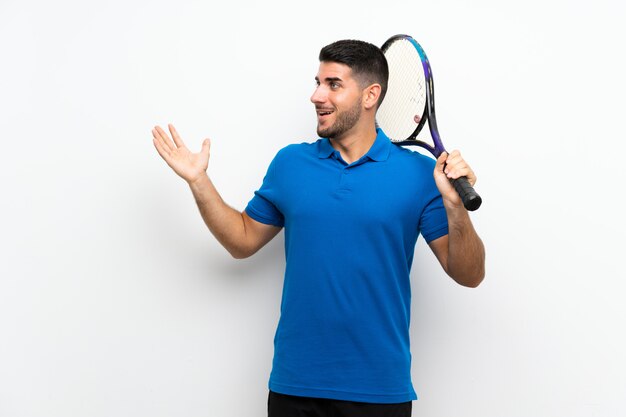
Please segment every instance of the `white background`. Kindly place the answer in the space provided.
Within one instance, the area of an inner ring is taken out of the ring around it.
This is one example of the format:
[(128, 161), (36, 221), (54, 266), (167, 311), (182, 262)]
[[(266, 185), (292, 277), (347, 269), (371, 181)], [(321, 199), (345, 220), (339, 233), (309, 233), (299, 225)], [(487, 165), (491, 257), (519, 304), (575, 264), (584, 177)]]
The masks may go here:
[(311, 102), (319, 48), (335, 40), (354, 37), (380, 45), (391, 35), (408, 32), (423, 44), (434, 68), (439, 128), (448, 148), (460, 148), (477, 172), (484, 205), (471, 216), (487, 248), (487, 278), (478, 289), (462, 288), (445, 276), (421, 238), (418, 243), (413, 272), (413, 378), (420, 399), (414, 403), (414, 415), (434, 417), (624, 416), (626, 384), (624, 221), (624, 73), (625, 5), (619, 0), (509, 2), (492, 0), (284, 2), (115, 1), (0, 1), (0, 417), (147, 416), (264, 416), (275, 326), (277, 322), (284, 263), (282, 233), (258, 254), (242, 262), (231, 259), (205, 228), (186, 184), (172, 173), (152, 147), (150, 129), (173, 122), (191, 149), (198, 149), (205, 136), (214, 140), (209, 172), (225, 200), (240, 210), (246, 206), (276, 151), (289, 143), (315, 140), (315, 118)]

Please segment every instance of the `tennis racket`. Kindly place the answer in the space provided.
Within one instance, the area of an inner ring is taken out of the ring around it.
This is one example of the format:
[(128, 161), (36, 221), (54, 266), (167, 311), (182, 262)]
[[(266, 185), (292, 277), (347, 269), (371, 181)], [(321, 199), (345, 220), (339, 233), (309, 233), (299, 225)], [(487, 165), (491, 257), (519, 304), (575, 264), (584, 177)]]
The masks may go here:
[[(382, 129), (392, 142), (398, 145), (416, 145), (425, 148), (438, 158), (445, 150), (439, 134), (435, 115), (433, 78), (429, 61), (422, 47), (410, 36), (401, 34), (392, 37), (385, 42), (381, 48), (388, 62), (389, 70), (389, 79), (387, 92), (377, 114), (377, 124)], [(480, 207), (482, 200), (470, 184), (466, 177), (461, 177), (450, 181), (460, 196), (466, 209), (473, 212)], [(432, 142), (423, 136), (417, 137), (427, 121)]]

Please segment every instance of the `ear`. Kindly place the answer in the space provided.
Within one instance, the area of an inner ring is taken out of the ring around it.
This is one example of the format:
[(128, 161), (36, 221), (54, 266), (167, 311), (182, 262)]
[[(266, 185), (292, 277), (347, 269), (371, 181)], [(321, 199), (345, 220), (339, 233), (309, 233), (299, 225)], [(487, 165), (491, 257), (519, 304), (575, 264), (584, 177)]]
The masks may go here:
[(368, 110), (373, 108), (374, 109), (376, 108), (379, 100), (382, 88), (381, 88), (380, 84), (375, 83), (367, 87), (363, 90), (363, 103), (364, 107)]

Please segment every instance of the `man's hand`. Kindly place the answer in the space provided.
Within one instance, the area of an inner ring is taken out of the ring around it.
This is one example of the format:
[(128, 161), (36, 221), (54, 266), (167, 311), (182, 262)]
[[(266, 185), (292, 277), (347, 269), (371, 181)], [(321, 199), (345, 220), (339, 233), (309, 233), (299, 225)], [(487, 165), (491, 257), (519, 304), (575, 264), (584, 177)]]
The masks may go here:
[(444, 152), (437, 160), (434, 172), (435, 182), (442, 196), (447, 215), (449, 230), (448, 234), (428, 243), (447, 274), (460, 284), (469, 287), (475, 287), (481, 283), (485, 274), (485, 251), (483, 243), (473, 227), (469, 214), (463, 204), (461, 199), (450, 180), (465, 176), (473, 187), (476, 181), (476, 176), (457, 150), (449, 154)]
[(447, 207), (456, 208), (464, 208), (462, 200), (450, 182), (450, 180), (465, 176), (473, 187), (476, 181), (476, 176), (472, 170), (462, 157), (459, 151), (455, 150), (449, 154), (445, 152), (441, 154), (437, 161), (434, 172), (434, 176), (436, 184), (440, 192)]
[(209, 139), (204, 140), (200, 153), (193, 153), (188, 150), (172, 124), (168, 124), (173, 141), (164, 130), (157, 126), (152, 130), (154, 145), (160, 155), (173, 170), (181, 177), (187, 181), (195, 199), (205, 224), (217, 239), (234, 258), (244, 258), (252, 255), (262, 247), (281, 231), (281, 227), (261, 223), (251, 218), (244, 212), (240, 212), (229, 206), (224, 202), (206, 173), (210, 154), (210, 143)]
[(173, 141), (161, 127), (157, 126), (152, 130), (153, 138), (153, 143), (159, 154), (172, 169), (182, 178), (190, 184), (201, 178), (205, 174), (208, 167), (210, 152), (210, 140), (205, 138), (200, 153), (193, 153), (187, 148), (172, 124), (169, 124), (168, 127), (172, 136)]

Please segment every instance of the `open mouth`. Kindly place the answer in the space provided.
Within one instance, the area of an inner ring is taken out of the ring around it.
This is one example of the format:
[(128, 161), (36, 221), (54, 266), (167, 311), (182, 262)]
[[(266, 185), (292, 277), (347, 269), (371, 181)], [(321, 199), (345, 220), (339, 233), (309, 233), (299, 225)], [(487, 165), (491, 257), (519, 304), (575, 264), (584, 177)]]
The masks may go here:
[(317, 111), (318, 117), (324, 117), (329, 115), (333, 113), (333, 110), (323, 109), (318, 109)]

